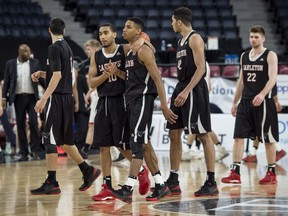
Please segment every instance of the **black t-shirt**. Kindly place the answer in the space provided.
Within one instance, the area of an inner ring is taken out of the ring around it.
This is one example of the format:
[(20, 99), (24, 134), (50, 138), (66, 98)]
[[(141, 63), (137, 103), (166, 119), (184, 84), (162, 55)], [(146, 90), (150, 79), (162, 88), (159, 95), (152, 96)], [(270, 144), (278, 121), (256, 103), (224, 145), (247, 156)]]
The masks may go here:
[(73, 55), (72, 51), (70, 47), (64, 39), (58, 39), (54, 44), (50, 45), (48, 49), (47, 70), (46, 77), (47, 85), (48, 85), (54, 72), (57, 71), (61, 71), (61, 76), (62, 76), (54, 92), (52, 93), (63, 94), (72, 94), (72, 79), (73, 59)]

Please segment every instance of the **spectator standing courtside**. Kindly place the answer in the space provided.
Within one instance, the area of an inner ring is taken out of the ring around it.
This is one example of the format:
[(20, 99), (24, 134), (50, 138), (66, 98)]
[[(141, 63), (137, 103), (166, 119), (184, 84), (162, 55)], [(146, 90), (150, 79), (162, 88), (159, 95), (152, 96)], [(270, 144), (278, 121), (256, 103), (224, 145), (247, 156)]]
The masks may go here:
[(26, 115), (27, 113), (29, 118), (30, 140), (31, 154), (34, 159), (40, 159), (41, 148), (40, 143), (40, 132), (38, 127), (37, 114), (34, 109), (37, 100), (39, 99), (38, 84), (33, 82), (32, 81), (30, 75), (39, 70), (38, 60), (30, 58), (31, 51), (29, 46), (25, 44), (20, 44), (18, 51), (18, 57), (10, 60), (6, 64), (4, 76), (4, 81), (2, 97), (3, 97), (4, 109), (7, 101), (11, 106), (14, 102), (19, 143), (20, 150), (19, 155), (15, 156), (15, 161), (27, 161), (30, 153), (28, 147), (28, 143), (26, 131)]

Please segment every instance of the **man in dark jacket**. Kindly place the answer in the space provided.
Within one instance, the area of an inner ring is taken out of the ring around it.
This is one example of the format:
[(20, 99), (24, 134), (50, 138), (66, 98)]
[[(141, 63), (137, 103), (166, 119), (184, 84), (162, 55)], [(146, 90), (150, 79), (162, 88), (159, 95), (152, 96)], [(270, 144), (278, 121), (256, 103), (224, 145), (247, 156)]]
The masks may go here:
[(14, 102), (16, 117), (17, 127), (20, 151), (19, 157), (15, 157), (15, 161), (27, 161), (29, 153), (27, 137), (26, 130), (26, 114), (28, 114), (29, 120), (30, 138), (30, 142), (31, 154), (34, 159), (40, 159), (39, 154), (41, 150), (40, 145), (40, 134), (37, 121), (37, 114), (34, 109), (36, 102), (39, 98), (39, 95), (37, 83), (32, 82), (31, 78), (31, 74), (39, 70), (38, 59), (31, 59), (30, 56), (31, 52), (29, 46), (25, 44), (20, 44), (18, 51), (18, 57), (10, 60), (6, 64), (4, 76), (3, 95), (3, 102), (5, 107), (7, 101), (11, 106)]

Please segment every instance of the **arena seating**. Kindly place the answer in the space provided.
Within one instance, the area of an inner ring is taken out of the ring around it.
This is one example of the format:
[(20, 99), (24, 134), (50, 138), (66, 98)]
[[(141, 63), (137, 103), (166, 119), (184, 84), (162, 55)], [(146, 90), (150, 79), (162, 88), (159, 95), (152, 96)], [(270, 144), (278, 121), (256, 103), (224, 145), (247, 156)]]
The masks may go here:
[(48, 38), (49, 36), (47, 29), (48, 24), (50, 19), (49, 15), (43, 13), (42, 8), (38, 3), (33, 2), (30, 0), (13, 0), (13, 2), (6, 0), (0, 0), (0, 37), (10, 37), (14, 38), (23, 37), (33, 38), (35, 37)]
[[(103, 20), (115, 23), (119, 20), (123, 20), (131, 16), (138, 16), (143, 18), (146, 22), (146, 31), (156, 31), (150, 35), (153, 42), (159, 45), (162, 40), (167, 40), (166, 44), (177, 41), (177, 36), (173, 32), (171, 25), (171, 14), (176, 7), (183, 6), (187, 6), (193, 10), (193, 26), (205, 39), (209, 36), (216, 36), (222, 40), (234, 38), (239, 40), (239, 34), (235, 16), (233, 14), (233, 9), (230, 4), (229, 0), (147, 0), (143, 1), (139, 0), (110, 0), (106, 1), (98, 0), (61, 0), (67, 10), (72, 10), (75, 17), (75, 21), (81, 21), (86, 28), (86, 32), (97, 34), (100, 23), (103, 23)], [(119, 31), (119, 24), (117, 28)]]
[(286, 48), (286, 52), (283, 54), (288, 55), (288, 1), (284, 0), (269, 0), (271, 9), (274, 14), (274, 22), (278, 23), (277, 24), (277, 32), (281, 34), (282, 38), (281, 42)]

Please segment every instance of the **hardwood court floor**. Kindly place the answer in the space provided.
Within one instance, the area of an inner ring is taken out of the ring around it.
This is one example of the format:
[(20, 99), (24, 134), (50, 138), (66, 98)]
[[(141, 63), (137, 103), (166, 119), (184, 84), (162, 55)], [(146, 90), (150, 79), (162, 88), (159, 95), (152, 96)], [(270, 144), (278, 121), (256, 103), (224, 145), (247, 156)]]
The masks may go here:
[[(218, 197), (214, 197), (194, 198), (193, 193), (204, 183), (206, 170), (204, 160), (196, 160), (181, 163), (180, 178), (181, 188), (183, 192), (181, 196), (171, 196), (161, 200), (160, 202), (149, 202), (145, 201), (145, 196), (140, 196), (138, 192), (138, 186), (135, 187), (133, 197), (133, 203), (130, 205), (118, 200), (114, 201), (110, 201), (96, 202), (91, 200), (91, 196), (100, 191), (102, 182), (102, 176), (98, 178), (91, 188), (83, 193), (77, 190), (82, 182), (81, 178), (81, 174), (77, 166), (68, 158), (59, 158), (58, 163), (57, 177), (62, 191), (61, 195), (48, 195), (36, 196), (30, 195), (29, 190), (39, 186), (44, 180), (46, 171), (46, 166), (45, 161), (33, 161), (25, 162), (0, 164), (0, 215), (27, 216), (44, 216), (113, 215), (139, 215), (143, 216), (156, 215), (218, 215), (288, 215), (288, 180), (286, 168), (288, 167), (288, 155), (277, 163), (276, 171), (277, 171), (278, 184), (265, 186), (258, 184), (258, 180), (265, 175), (265, 164), (266, 166), (265, 152), (258, 154), (258, 164), (244, 164), (241, 171), (242, 177), (242, 185), (225, 185), (220, 182), (221, 177), (228, 174), (231, 161), (231, 155), (222, 161), (224, 163), (216, 163), (216, 179), (218, 183), (218, 188), (220, 193)], [(114, 165), (112, 169), (113, 182), (114, 188), (119, 183), (123, 184), (126, 180), (128, 172), (128, 163), (120, 165)], [(168, 152), (156, 152), (159, 156), (159, 165), (165, 180), (169, 174), (169, 163)], [(99, 166), (99, 155), (92, 155), (88, 158), (90, 163)], [(150, 177), (152, 184), (154, 184), (153, 179)]]

